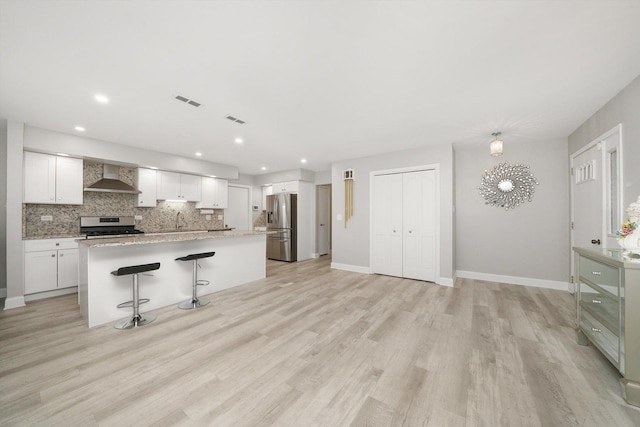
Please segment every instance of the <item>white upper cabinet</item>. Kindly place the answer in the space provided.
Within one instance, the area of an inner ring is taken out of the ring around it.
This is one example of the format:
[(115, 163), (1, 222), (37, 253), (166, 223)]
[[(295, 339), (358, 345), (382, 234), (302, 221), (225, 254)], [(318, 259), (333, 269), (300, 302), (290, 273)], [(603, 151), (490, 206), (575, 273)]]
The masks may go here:
[(192, 201), (199, 202), (201, 199), (201, 181), (202, 177), (193, 175), (180, 174), (181, 192), (181, 198), (188, 201)]
[(24, 176), (23, 199), (24, 203), (61, 204), (81, 205), (83, 201), (83, 160), (79, 159), (31, 152), (24, 152)]
[(157, 183), (157, 175), (156, 170), (142, 168), (138, 168), (136, 174), (136, 183), (137, 189), (141, 191), (141, 193), (137, 195), (137, 207), (157, 207), (157, 197), (156, 193)]
[(273, 194), (273, 186), (269, 185), (267, 186), (263, 186), (262, 189), (262, 205), (261, 210), (266, 210), (266, 205), (267, 207), (266, 200), (267, 196)]
[(273, 194), (286, 193), (298, 193), (299, 189), (299, 181), (290, 181), (288, 182), (276, 183), (272, 185)]
[(201, 177), (197, 176), (164, 171), (157, 171), (157, 199), (162, 200), (182, 200), (199, 202), (201, 199)]
[(228, 207), (228, 181), (224, 179), (220, 179), (207, 177), (201, 177), (202, 193), (202, 197), (200, 202), (196, 204), (196, 208), (205, 208), (224, 209)]

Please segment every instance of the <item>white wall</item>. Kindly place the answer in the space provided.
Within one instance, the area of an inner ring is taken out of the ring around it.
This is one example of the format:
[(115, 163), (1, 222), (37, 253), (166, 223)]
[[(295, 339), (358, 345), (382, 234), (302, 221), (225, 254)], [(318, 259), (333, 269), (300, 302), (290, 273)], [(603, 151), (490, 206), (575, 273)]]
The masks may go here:
[(572, 133), (569, 137), (569, 154), (575, 152), (621, 122), (623, 126), (623, 206), (626, 207), (640, 196), (640, 168), (637, 164), (640, 160), (640, 75)]
[[(379, 170), (434, 164), (440, 164), (440, 278), (446, 278), (445, 282), (452, 280), (454, 272), (453, 251), (453, 147), (449, 144), (427, 147), (337, 162), (332, 164), (332, 264), (350, 266), (357, 270), (365, 271), (370, 269), (369, 253), (370, 249), (370, 194), (369, 172)], [(344, 183), (341, 172), (345, 169), (353, 169), (355, 177), (354, 186), (354, 213), (346, 228), (343, 221), (337, 221), (337, 214), (344, 215)]]
[(6, 214), (7, 204), (6, 202), (7, 188), (7, 129), (3, 126), (0, 126), (0, 207), (0, 242), (3, 242), (0, 245), (0, 297), (6, 297), (6, 243), (6, 221), (7, 217)]
[[(488, 144), (470, 147), (456, 147), (455, 159), (456, 225), (456, 265), (458, 271), (525, 278), (524, 283), (567, 289), (570, 272), (569, 221), (569, 188), (568, 143), (566, 139), (520, 143), (517, 138), (505, 138), (504, 155), (497, 157), (490, 156)], [(532, 202), (527, 202), (512, 210), (506, 211), (502, 208), (485, 205), (477, 189), (485, 169), (490, 169), (495, 165), (503, 162), (527, 164), (540, 184), (536, 187)], [(543, 283), (539, 281), (549, 281), (557, 283)]]

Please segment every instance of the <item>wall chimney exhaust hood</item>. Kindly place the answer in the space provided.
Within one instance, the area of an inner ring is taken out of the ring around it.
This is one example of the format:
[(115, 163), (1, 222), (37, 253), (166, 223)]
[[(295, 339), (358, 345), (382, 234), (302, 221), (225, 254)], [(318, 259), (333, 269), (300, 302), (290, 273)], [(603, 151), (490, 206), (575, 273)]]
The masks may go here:
[(88, 187), (84, 188), (84, 191), (113, 193), (136, 194), (140, 194), (141, 192), (130, 185), (120, 180), (119, 179), (119, 166), (104, 164), (103, 174), (103, 178)]

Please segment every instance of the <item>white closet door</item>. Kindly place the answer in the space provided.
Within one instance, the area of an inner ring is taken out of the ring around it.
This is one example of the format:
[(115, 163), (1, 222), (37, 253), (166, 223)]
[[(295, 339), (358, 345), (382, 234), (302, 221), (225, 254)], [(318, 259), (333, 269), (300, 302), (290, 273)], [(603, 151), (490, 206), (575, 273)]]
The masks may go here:
[(402, 174), (393, 174), (391, 175), (379, 175), (374, 177), (373, 223), (374, 229), (373, 255), (372, 268), (374, 273), (396, 276), (403, 276), (402, 213)]
[(402, 174), (402, 187), (403, 199), (402, 208), (403, 224), (402, 277), (435, 282), (435, 261), (436, 223), (435, 200), (435, 171), (431, 170), (412, 172)]

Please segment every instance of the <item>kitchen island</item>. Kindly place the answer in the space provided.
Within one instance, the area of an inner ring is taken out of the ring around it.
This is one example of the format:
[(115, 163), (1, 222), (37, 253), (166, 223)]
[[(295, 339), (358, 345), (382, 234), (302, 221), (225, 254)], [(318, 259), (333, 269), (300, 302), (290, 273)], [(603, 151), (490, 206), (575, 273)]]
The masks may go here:
[[(266, 274), (266, 232), (235, 231), (161, 233), (128, 237), (86, 240), (78, 240), (79, 256), (79, 302), (83, 316), (91, 327), (111, 322), (131, 315), (131, 308), (117, 308), (118, 304), (132, 299), (132, 276), (117, 277), (109, 273), (121, 267), (160, 262), (160, 269), (151, 273), (151, 277), (144, 275), (139, 276), (140, 298), (149, 298), (150, 302), (141, 306), (140, 312), (146, 312), (189, 299), (192, 291), (192, 264), (175, 260), (176, 258), (196, 253), (216, 251), (215, 257), (201, 260), (197, 278), (210, 281), (210, 286), (198, 286), (198, 295), (204, 295), (264, 278)], [(215, 297), (209, 299), (215, 307)]]

